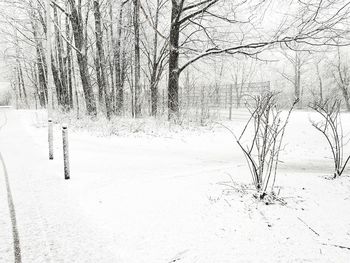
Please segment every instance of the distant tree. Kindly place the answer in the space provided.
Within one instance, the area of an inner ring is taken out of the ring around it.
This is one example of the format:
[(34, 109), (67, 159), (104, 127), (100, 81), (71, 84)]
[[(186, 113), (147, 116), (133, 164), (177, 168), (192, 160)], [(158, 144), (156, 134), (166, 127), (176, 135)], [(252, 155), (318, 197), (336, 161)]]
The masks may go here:
[(93, 90), (89, 71), (88, 54), (88, 48), (87, 37), (85, 34), (87, 25), (84, 21), (82, 7), (82, 1), (80, 0), (77, 3), (76, 0), (68, 0), (70, 7), (69, 5), (71, 11), (69, 15), (73, 31), (77, 59), (79, 68), (80, 76), (83, 88), (86, 105), (87, 110), (88, 114), (93, 116), (97, 114), (96, 101)]
[(100, 104), (103, 100), (105, 103), (106, 115), (109, 120), (112, 113), (110, 93), (108, 88), (107, 75), (107, 63), (103, 46), (103, 38), (102, 21), (100, 9), (100, 0), (94, 0), (94, 11), (95, 23), (96, 45), (97, 52), (96, 57), (96, 71), (99, 89), (99, 96)]
[(337, 56), (335, 64), (333, 64), (333, 69), (331, 69), (332, 74), (333, 78), (335, 81), (338, 88), (341, 92), (344, 101), (346, 106), (347, 111), (350, 111), (350, 66), (349, 64), (342, 53), (339, 46), (338, 48), (337, 46)]
[(114, 58), (115, 78), (116, 86), (115, 113), (119, 115), (122, 114), (124, 106), (124, 86), (126, 79), (126, 73), (128, 65), (126, 58), (127, 38), (127, 33), (128, 31), (124, 21), (126, 9), (126, 4), (131, 1), (127, 0), (119, 2), (119, 9), (117, 15), (116, 29), (117, 31), (116, 36), (114, 40)]
[[(302, 43), (306, 45), (336, 45), (331, 40), (341, 34), (345, 37), (349, 32), (343, 27), (336, 27), (341, 23), (345, 23), (349, 17), (350, 8), (348, 1), (341, 1), (337, 2), (331, 1), (314, 0), (305, 2), (299, 1), (292, 7), (298, 10), (298, 14), (285, 17), (274, 33), (264, 36), (257, 31), (255, 36), (250, 36), (248, 30), (255, 31), (254, 23), (261, 23), (261, 18), (257, 19), (250, 17), (246, 20), (238, 19), (238, 12), (246, 5), (247, 1), (236, 2), (221, 0), (202, 0), (187, 2), (183, 0), (171, 0), (171, 24), (169, 34), (169, 51), (168, 104), (168, 114), (169, 118), (179, 113), (179, 78), (181, 73), (190, 65), (205, 57), (223, 54), (231, 55), (242, 54), (249, 56), (255, 56), (266, 48), (278, 44)], [(218, 28), (212, 28), (210, 24), (215, 23), (214, 19), (233, 26), (246, 25), (240, 29), (236, 41), (220, 41), (225, 37), (217, 35)], [(262, 1), (257, 5), (248, 2), (252, 8), (249, 12), (265, 14), (269, 1)], [(189, 58), (180, 66), (180, 57), (183, 53)], [(229, 14), (225, 14), (224, 10), (230, 10)], [(205, 45), (199, 42), (200, 37)], [(253, 25), (251, 29), (248, 25)]]
[(134, 103), (133, 116), (136, 117), (141, 117), (141, 73), (140, 40), (140, 0), (133, 0), (133, 17), (134, 39)]
[(245, 60), (233, 64), (233, 67), (231, 71), (231, 77), (233, 81), (234, 85), (233, 84), (234, 90), (234, 95), (236, 102), (236, 107), (238, 108), (242, 106), (241, 103), (242, 99), (246, 94), (244, 93), (247, 86), (251, 81), (255, 66), (254, 64), (254, 60), (247, 61)]
[(158, 98), (159, 94), (158, 87), (159, 83), (164, 72), (168, 57), (168, 42), (159, 36), (159, 32), (164, 30), (159, 26), (163, 24), (161, 18), (162, 12), (167, 6), (168, 0), (156, 0), (155, 6), (152, 8), (153, 1), (148, 1), (144, 2), (141, 6), (144, 15), (148, 23), (151, 28), (147, 28), (143, 30), (144, 40), (140, 42), (142, 42), (143, 47), (142, 51), (146, 57), (147, 63), (147, 68), (145, 74), (148, 80), (150, 88), (151, 94), (151, 115), (156, 117), (158, 109)]
[(324, 58), (317, 58), (317, 60), (313, 63), (315, 63), (316, 73), (317, 74), (318, 90), (319, 101), (322, 102), (324, 98), (324, 83), (321, 71), (321, 66), (320, 66), (323, 59)]
[(287, 60), (289, 64), (293, 69), (291, 74), (284, 72), (280, 72), (281, 76), (293, 85), (294, 91), (294, 99), (297, 99), (299, 102), (297, 107), (302, 108), (303, 104), (302, 95), (303, 92), (302, 77), (306, 72), (306, 67), (312, 58), (309, 51), (305, 51), (300, 47), (294, 45), (293, 50), (282, 50), (283, 55)]
[[(141, 116), (142, 92), (147, 85), (151, 93), (151, 114), (156, 116), (158, 100), (158, 87), (167, 66), (167, 90), (168, 118), (177, 117), (179, 113), (179, 80), (182, 72), (186, 69), (200, 69), (193, 64), (210, 56), (212, 60), (222, 59), (228, 55), (233, 56), (237, 54), (256, 59), (265, 59), (260, 55), (264, 50), (274, 48), (280, 45), (293, 49), (294, 43), (307, 47), (312, 46), (316, 48), (324, 45), (339, 46), (349, 44), (349, 31), (346, 26), (348, 22), (350, 5), (346, 0), (275, 1), (217, 0), (125, 0), (121, 1), (69, 0), (55, 0), (50, 2), (49, 10), (54, 33), (47, 47), (44, 43), (47, 30), (46, 23), (45, 0), (2, 0), (0, 13), (4, 26), (0, 29), (10, 48), (5, 51), (10, 69), (16, 68), (12, 73), (13, 83), (22, 88), (16, 92), (25, 100), (24, 88), (29, 105), (35, 96), (41, 106), (45, 107), (48, 101), (53, 99), (55, 107), (65, 110), (78, 109), (84, 100), (88, 115), (95, 116), (100, 108), (109, 116), (113, 114), (121, 115), (131, 108), (133, 116)], [(286, 11), (284, 15), (276, 15), (276, 23), (268, 23), (268, 18), (275, 13), (276, 6)], [(54, 87), (48, 89), (46, 82), (52, 74)], [(46, 59), (45, 54), (49, 46), (53, 51), (51, 56)], [(300, 85), (295, 85), (296, 97), (300, 97)], [(97, 108), (98, 97), (102, 107)], [(15, 47), (19, 46), (17, 55)], [(47, 93), (53, 91), (52, 97)], [(300, 83), (298, 76), (295, 82)]]

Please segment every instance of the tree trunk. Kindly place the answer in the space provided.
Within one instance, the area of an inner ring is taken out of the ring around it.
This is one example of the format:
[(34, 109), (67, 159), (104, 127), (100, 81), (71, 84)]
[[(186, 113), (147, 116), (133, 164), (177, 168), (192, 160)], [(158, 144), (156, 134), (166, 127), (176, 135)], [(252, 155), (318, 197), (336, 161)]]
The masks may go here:
[(16, 69), (16, 82), (15, 86), (18, 91), (20, 106), (22, 106), (23, 98), (22, 98), (23, 96), (22, 95), (21, 86), (20, 82), (21, 83), (19, 71), (18, 66)]
[(157, 115), (158, 107), (158, 86), (155, 73), (157, 72), (152, 72), (151, 81), (151, 88), (150, 86), (151, 92), (151, 114), (152, 116), (156, 116)]
[(26, 89), (24, 79), (22, 67), (21, 63), (19, 63), (19, 79), (20, 83), (19, 84), (19, 88), (22, 89), (23, 94), (24, 98), (24, 101), (27, 108), (29, 108), (29, 103)]
[(36, 57), (37, 75), (38, 83), (38, 96), (41, 108), (42, 107), (46, 107), (47, 101), (47, 93), (46, 72), (46, 63), (41, 40), (38, 37), (38, 30), (36, 21), (36, 17), (32, 14), (31, 21), (32, 31), (35, 43)]
[(71, 13), (70, 18), (72, 26), (75, 43), (75, 47), (79, 50), (76, 52), (80, 75), (81, 80), (86, 104), (86, 108), (89, 115), (93, 116), (97, 116), (96, 102), (91, 82), (89, 71), (87, 52), (86, 44), (86, 40), (84, 34), (84, 28), (82, 18), (81, 10), (81, 6), (76, 6), (75, 0), (69, 0), (71, 7)]
[(56, 50), (57, 66), (57, 71), (59, 84), (60, 86), (59, 103), (65, 111), (69, 111), (69, 93), (67, 85), (67, 74), (63, 56), (64, 51), (63, 48), (63, 43), (61, 35), (59, 31), (58, 25), (60, 25), (60, 22), (58, 18), (57, 12), (57, 8), (55, 5), (54, 10), (54, 19), (56, 24), (55, 29)]
[(113, 29), (114, 23), (113, 6), (114, 0), (109, 0), (109, 17), (110, 19), (108, 29), (109, 27), (109, 39), (107, 40), (108, 44), (108, 55), (109, 61), (108, 59), (109, 67), (110, 78), (111, 86), (111, 95), (110, 102), (111, 112), (115, 114), (116, 96), (116, 92), (114, 76), (114, 27)]
[(298, 108), (302, 108), (301, 93), (301, 64), (299, 55), (297, 51), (296, 50), (295, 61), (295, 79), (294, 84), (295, 88), (294, 93), (295, 99), (299, 101), (298, 104)]
[(103, 108), (103, 100), (104, 102), (103, 93), (103, 87), (101, 79), (101, 73), (100, 62), (100, 58), (98, 52), (98, 50), (96, 50), (96, 52), (94, 60), (96, 75), (96, 80), (98, 88), (98, 101), (100, 108)]
[(160, 4), (160, 0), (157, 0), (157, 7), (155, 16), (154, 29), (153, 50), (153, 56), (152, 69), (150, 86), (151, 92), (151, 113), (152, 117), (157, 115), (158, 100), (158, 81), (159, 81), (157, 77), (158, 75), (158, 60), (157, 56), (158, 50), (158, 26), (159, 22)]
[[(72, 49), (69, 43), (67, 41), (66, 46), (66, 57), (65, 61), (66, 73), (66, 86), (68, 90), (68, 97), (69, 109), (73, 109), (74, 106), (73, 101), (73, 92), (72, 73)], [(66, 17), (65, 21), (66, 33), (66, 37), (69, 42), (71, 42), (71, 30), (68, 17)], [(66, 1), (66, 8), (68, 8), (68, 4)]]
[(320, 96), (319, 100), (322, 104), (323, 100), (323, 83), (322, 78), (320, 72), (318, 63), (316, 64), (316, 68), (319, 84), (319, 98)]
[(171, 20), (170, 38), (169, 40), (170, 44), (169, 63), (169, 67), (168, 90), (168, 119), (176, 118), (179, 114), (179, 98), (178, 94), (179, 88), (179, 74), (180, 76), (179, 67), (179, 43), (180, 25), (178, 21), (180, 13), (181, 13), (180, 6), (173, 1)]
[(122, 114), (123, 109), (124, 105), (124, 91), (123, 86), (122, 65), (122, 57), (121, 42), (123, 25), (123, 9), (124, 7), (123, 2), (120, 6), (119, 15), (117, 25), (117, 33), (114, 50), (114, 60), (115, 74), (116, 88), (115, 111), (118, 115)]
[(99, 0), (94, 0), (94, 5), (95, 27), (97, 55), (96, 59), (97, 67), (98, 69), (99, 67), (100, 77), (99, 90), (103, 90), (102, 91), (104, 98), (106, 109), (106, 115), (109, 120), (111, 117), (111, 113), (110, 100), (109, 93), (107, 88), (106, 69), (106, 61), (104, 52), (103, 47), (102, 23), (101, 19), (100, 6)]
[(57, 67), (55, 63), (53, 55), (51, 53), (51, 66), (53, 79), (56, 89), (56, 93), (58, 105), (63, 106), (63, 101), (62, 103), (63, 97), (62, 95), (63, 93), (62, 89), (63, 91), (62, 83), (60, 77), (59, 69)]
[(135, 54), (134, 69), (134, 79), (135, 84), (134, 88), (135, 92), (135, 117), (137, 118), (141, 116), (141, 88), (140, 77), (141, 73), (140, 56), (140, 4), (139, 0), (133, 0), (134, 10), (133, 16), (134, 38), (134, 50)]

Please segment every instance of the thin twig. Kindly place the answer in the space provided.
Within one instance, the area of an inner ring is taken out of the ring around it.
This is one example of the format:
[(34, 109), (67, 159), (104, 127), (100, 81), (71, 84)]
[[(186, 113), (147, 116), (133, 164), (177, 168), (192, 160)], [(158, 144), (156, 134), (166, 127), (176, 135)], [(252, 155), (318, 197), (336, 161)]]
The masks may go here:
[(300, 218), (298, 217), (297, 216), (298, 220), (299, 220), (312, 231), (315, 235), (319, 236), (321, 235), (312, 228), (304, 221)]
[(322, 243), (322, 245), (331, 246), (337, 247), (338, 248), (350, 250), (350, 247), (341, 245), (334, 244)]

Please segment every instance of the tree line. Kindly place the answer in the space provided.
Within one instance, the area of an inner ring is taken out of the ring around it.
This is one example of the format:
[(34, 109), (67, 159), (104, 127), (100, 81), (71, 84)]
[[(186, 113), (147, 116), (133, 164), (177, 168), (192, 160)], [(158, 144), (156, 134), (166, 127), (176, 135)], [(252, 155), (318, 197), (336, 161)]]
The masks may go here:
[[(348, 1), (314, 0), (303, 1), (245, 0), (129, 0), (50, 0), (47, 9), (46, 0), (2, 0), (1, 29), (9, 44), (4, 53), (11, 68), (11, 82), (17, 99), (29, 108), (31, 93), (41, 107), (46, 107), (48, 102), (48, 74), (53, 74), (53, 100), (59, 109), (63, 111), (79, 110), (82, 104), (88, 115), (95, 116), (101, 111), (108, 119), (125, 113), (126, 100), (131, 100), (130, 116), (139, 117), (145, 114), (142, 110), (143, 94), (147, 91), (150, 95), (152, 116), (159, 114), (159, 94), (161, 87), (165, 87), (167, 97), (168, 119), (175, 118), (179, 115), (179, 95), (180, 79), (184, 71), (194, 69), (200, 60), (234, 57), (243, 60), (248, 57), (260, 60), (264, 51), (276, 48), (293, 49), (297, 46), (315, 49), (322, 46), (343, 46), (349, 44), (349, 21), (350, 5)], [(48, 30), (46, 17), (48, 11), (53, 30)], [(47, 57), (47, 39), (53, 52)], [(296, 76), (295, 85), (298, 93), (300, 82)], [(296, 56), (296, 64), (301, 64), (300, 59)], [(277, 8), (281, 8), (284, 12), (276, 12)]]

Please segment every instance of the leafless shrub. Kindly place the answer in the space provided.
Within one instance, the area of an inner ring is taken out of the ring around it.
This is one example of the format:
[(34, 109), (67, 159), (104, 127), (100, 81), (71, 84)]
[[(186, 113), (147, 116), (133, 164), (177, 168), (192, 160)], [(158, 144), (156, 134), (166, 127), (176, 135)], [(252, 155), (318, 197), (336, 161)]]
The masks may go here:
[(243, 152), (247, 161), (255, 188), (257, 192), (256, 197), (269, 203), (275, 200), (280, 200), (274, 192), (274, 188), (275, 184), (279, 159), (279, 155), (282, 149), (282, 142), (288, 121), (292, 111), (297, 102), (297, 99), (287, 112), (287, 116), (283, 116), (283, 111), (278, 108), (276, 98), (277, 94), (272, 92), (268, 92), (260, 96), (253, 97), (253, 104), (247, 105), (250, 113), (250, 117), (243, 129), (239, 137), (234, 135), (237, 143)]
[(344, 138), (343, 129), (340, 116), (341, 103), (341, 99), (327, 99), (322, 102), (314, 102), (310, 107), (320, 115), (322, 119), (319, 121), (315, 121), (311, 120), (312, 125), (319, 131), (323, 134), (327, 141), (331, 149), (334, 166), (334, 173), (333, 178), (336, 178), (342, 175), (350, 158), (350, 156), (348, 156), (344, 163)]

